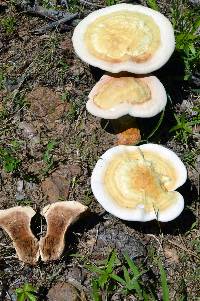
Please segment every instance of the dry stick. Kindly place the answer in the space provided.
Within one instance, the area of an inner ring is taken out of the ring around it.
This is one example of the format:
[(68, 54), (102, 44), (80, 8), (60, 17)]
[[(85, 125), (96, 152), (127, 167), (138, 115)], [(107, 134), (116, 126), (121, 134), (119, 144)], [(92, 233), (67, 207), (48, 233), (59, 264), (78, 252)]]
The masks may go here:
[(77, 17), (78, 13), (73, 14), (69, 15), (68, 15), (65, 17), (59, 20), (53, 22), (40, 28), (35, 30), (34, 33), (37, 34), (42, 34), (46, 32), (47, 30), (51, 30), (56, 27), (73, 19), (76, 17)]
[(168, 242), (175, 246), (176, 246), (189, 254), (195, 257), (196, 258), (200, 259), (200, 256), (199, 256), (194, 252), (190, 250), (189, 250), (183, 246), (173, 241), (169, 240), (168, 241)]
[(51, 9), (47, 9), (41, 6), (38, 6), (36, 5), (32, 7), (28, 5), (21, 4), (17, 4), (23, 9), (24, 12), (31, 14), (38, 15), (38, 16), (46, 18), (50, 20), (56, 20), (60, 19), (64, 17), (68, 14), (70, 14), (63, 11), (59, 11)]
[(80, 0), (80, 4), (81, 3), (85, 5), (97, 7), (102, 8), (103, 6), (98, 4), (89, 2), (90, 1)]

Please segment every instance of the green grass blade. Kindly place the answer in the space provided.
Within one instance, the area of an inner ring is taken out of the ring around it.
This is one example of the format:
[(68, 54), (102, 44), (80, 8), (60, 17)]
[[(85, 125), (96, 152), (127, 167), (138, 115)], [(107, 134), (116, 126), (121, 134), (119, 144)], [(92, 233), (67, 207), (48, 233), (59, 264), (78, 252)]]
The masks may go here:
[(101, 288), (103, 288), (106, 283), (108, 282), (109, 274), (107, 274), (104, 270), (104, 273), (98, 278), (98, 282)]
[(30, 301), (37, 301), (36, 295), (35, 297), (33, 294), (32, 294), (28, 292), (26, 292), (26, 295)]
[(150, 8), (155, 10), (158, 11), (159, 11), (159, 7), (156, 0), (147, 0), (147, 4)]
[(111, 253), (110, 259), (109, 259), (106, 270), (108, 274), (109, 273), (110, 274), (112, 272), (115, 265), (117, 254), (116, 256), (116, 252), (114, 249)]
[[(134, 280), (139, 278), (141, 275), (137, 267), (127, 254), (124, 255), (124, 256), (130, 268), (134, 275)], [(132, 283), (133, 288), (134, 288), (138, 295), (140, 299), (143, 299), (141, 286), (140, 285), (138, 281), (137, 280), (133, 282), (135, 283)]]
[(159, 260), (158, 264), (160, 272), (161, 278), (162, 293), (163, 297), (163, 301), (170, 301), (169, 296), (169, 290), (167, 282), (167, 279), (165, 271), (161, 262)]
[(118, 282), (124, 286), (126, 286), (126, 281), (125, 281), (120, 277), (117, 275), (113, 273), (109, 275), (111, 276), (110, 277), (114, 280)]
[(85, 268), (92, 272), (96, 273), (101, 275), (102, 273), (103, 275), (104, 271), (94, 265), (87, 265), (89, 264), (85, 265)]
[(92, 282), (92, 297), (94, 301), (101, 301), (99, 293), (99, 289), (98, 286), (97, 281), (93, 279)]
[(136, 276), (140, 275), (140, 273), (137, 267), (127, 254), (124, 255), (124, 256), (129, 266), (135, 277), (138, 277)]
[(146, 140), (148, 141), (157, 131), (160, 127), (162, 123), (164, 117), (165, 111), (166, 110), (163, 110), (160, 117), (158, 122), (154, 129), (153, 130), (149, 135)]
[(123, 267), (124, 277), (125, 280), (127, 284), (129, 284), (131, 280), (129, 274), (129, 273), (126, 267)]

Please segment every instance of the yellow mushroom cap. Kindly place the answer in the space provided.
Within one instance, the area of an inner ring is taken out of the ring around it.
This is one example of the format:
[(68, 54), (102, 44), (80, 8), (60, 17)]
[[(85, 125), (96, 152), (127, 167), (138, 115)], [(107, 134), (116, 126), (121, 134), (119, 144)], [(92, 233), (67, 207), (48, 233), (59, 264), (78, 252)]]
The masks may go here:
[(94, 86), (89, 95), (87, 104), (86, 105), (88, 111), (95, 116), (107, 119), (113, 119), (118, 118), (124, 115), (128, 114), (135, 117), (141, 117), (145, 118), (154, 116), (159, 113), (163, 110), (167, 102), (167, 97), (165, 89), (161, 82), (154, 76), (149, 75), (145, 76), (135, 76), (127, 74), (128, 75), (104, 75), (96, 85)]
[(91, 187), (94, 194), (99, 203), (110, 213), (122, 219), (132, 221), (147, 221), (155, 219), (165, 222), (174, 219), (181, 213), (184, 207), (184, 200), (182, 195), (174, 190), (183, 185), (187, 178), (187, 172), (185, 166), (176, 154), (172, 151), (162, 146), (155, 144), (145, 144), (140, 146), (117, 146), (106, 151), (98, 161), (93, 171), (91, 179)]
[(140, 74), (148, 73), (158, 69), (167, 62), (174, 50), (175, 46), (175, 41), (173, 28), (169, 20), (162, 14), (149, 8), (140, 5), (124, 4), (119, 4), (104, 8), (91, 13), (78, 24), (74, 31), (72, 39), (75, 51), (82, 60), (89, 64), (110, 72), (117, 73), (121, 71), (127, 71)]

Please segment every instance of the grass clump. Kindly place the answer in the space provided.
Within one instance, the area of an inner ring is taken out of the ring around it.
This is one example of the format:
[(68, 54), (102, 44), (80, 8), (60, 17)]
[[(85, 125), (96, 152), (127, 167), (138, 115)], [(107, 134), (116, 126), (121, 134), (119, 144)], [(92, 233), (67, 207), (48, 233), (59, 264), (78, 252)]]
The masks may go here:
[(184, 0), (173, 0), (171, 8), (171, 18), (175, 33), (176, 41), (176, 50), (182, 59), (184, 63), (184, 67), (185, 71), (184, 80), (191, 79), (193, 73), (199, 69), (200, 65), (200, 60), (199, 35), (198, 31), (200, 26), (200, 16), (199, 14), (200, 10), (197, 8), (193, 9), (188, 6), (188, 1)]
[[(148, 273), (148, 269), (139, 268), (129, 256), (125, 254), (123, 259), (120, 261), (115, 250), (113, 250), (108, 257), (104, 263), (100, 267), (90, 263), (87, 263), (85, 266), (88, 270), (96, 275), (92, 279), (92, 300), (96, 301), (109, 300), (116, 293), (123, 298), (134, 296), (138, 300), (151, 301), (155, 301), (159, 300), (159, 294), (156, 293), (156, 285), (147, 284), (143, 279), (144, 274)], [(162, 292), (162, 301), (170, 301), (169, 293), (169, 289), (167, 281), (167, 276), (161, 261), (157, 258), (156, 262), (160, 275), (158, 282), (159, 288)]]
[(21, 288), (17, 288), (15, 291), (16, 293), (17, 301), (36, 301), (38, 300), (35, 294), (36, 292), (36, 288), (34, 288), (31, 284), (27, 283), (25, 283)]
[(146, 1), (148, 6), (152, 9), (159, 11), (159, 7), (156, 0), (148, 0)]
[(170, 131), (171, 132), (175, 133), (175, 139), (176, 139), (182, 143), (184, 144), (188, 144), (188, 142), (192, 135), (193, 131), (193, 127), (200, 124), (200, 110), (199, 108), (195, 108), (193, 109), (195, 114), (189, 119), (186, 115), (185, 113), (179, 114), (174, 114), (175, 119), (176, 121), (176, 125), (171, 128)]
[(21, 160), (16, 157), (15, 155), (15, 151), (13, 147), (8, 148), (0, 147), (0, 165), (2, 165), (3, 169), (7, 172), (12, 172), (16, 171), (21, 163)]
[(16, 19), (14, 17), (10, 16), (7, 16), (3, 18), (0, 22), (0, 24), (5, 32), (6, 32), (7, 35), (11, 35), (16, 29)]

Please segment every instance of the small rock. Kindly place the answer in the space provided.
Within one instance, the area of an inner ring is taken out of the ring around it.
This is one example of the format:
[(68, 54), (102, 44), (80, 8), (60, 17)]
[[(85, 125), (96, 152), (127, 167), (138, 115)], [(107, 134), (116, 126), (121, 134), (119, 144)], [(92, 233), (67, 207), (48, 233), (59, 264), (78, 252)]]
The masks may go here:
[(22, 192), (24, 183), (23, 180), (19, 180), (17, 183), (17, 192), (20, 192), (18, 193)]
[(189, 0), (189, 4), (190, 3), (194, 5), (198, 5), (196, 6), (200, 5), (200, 0)]
[(59, 282), (50, 289), (47, 296), (49, 301), (78, 301), (80, 300), (78, 291), (70, 284), (69, 283)]
[(17, 201), (20, 201), (24, 200), (25, 196), (26, 195), (22, 192), (17, 192), (15, 196), (15, 197)]

